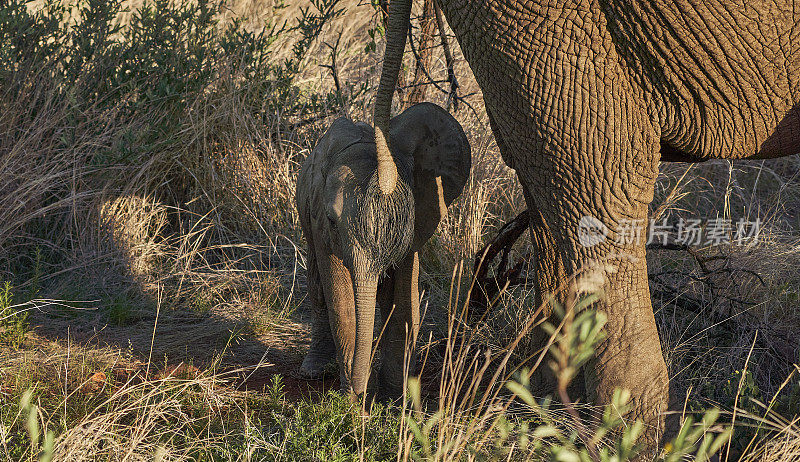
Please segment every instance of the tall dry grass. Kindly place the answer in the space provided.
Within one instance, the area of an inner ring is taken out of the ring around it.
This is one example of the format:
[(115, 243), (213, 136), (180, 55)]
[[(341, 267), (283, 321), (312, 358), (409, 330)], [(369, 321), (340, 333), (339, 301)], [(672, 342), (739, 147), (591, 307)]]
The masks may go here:
[[(76, 49), (56, 40), (35, 45), (51, 59), (16, 58), (0, 74), (0, 280), (13, 281), (17, 294), (36, 301), (27, 349), (51, 338), (68, 345), (75, 337), (88, 345), (115, 348), (129, 358), (220, 363), (232, 368), (246, 364), (286, 371), (300, 358), (307, 338), (305, 319), (304, 251), (293, 200), (297, 168), (332, 119), (342, 115), (368, 121), (380, 63), (381, 39), (375, 52), (363, 49), (380, 18), (369, 2), (342, 0), (336, 5), (343, 13), (320, 23), (308, 41), (300, 29), (265, 35), (264, 55), (242, 46), (258, 38), (241, 38), (236, 48), (224, 49), (219, 35), (208, 60), (199, 62), (195, 80), (175, 57), (152, 42), (130, 53), (164, 53), (165, 67), (155, 61), (135, 79), (125, 80), (113, 70), (131, 63), (117, 49), (78, 55), (85, 61), (66, 78), (59, 53)], [(673, 382), (692, 410), (716, 404), (730, 409), (741, 394), (746, 360), (756, 388), (738, 402), (744, 413), (771, 422), (771, 439), (750, 446), (752, 459), (779, 460), (797, 452), (796, 407), (763, 410), (755, 402), (796, 387), (796, 375), (780, 388), (798, 362), (798, 294), (797, 159), (739, 163), (711, 162), (696, 167), (662, 164), (652, 215), (676, 221), (678, 217), (760, 217), (764, 230), (758, 242), (746, 247), (718, 246), (687, 251), (656, 249), (648, 255), (657, 318)], [(473, 170), (467, 187), (424, 250), (422, 279), (428, 308), (424, 333), (446, 346), (457, 330), (475, 330), (469, 348), (442, 353), (440, 345), (423, 348), (434, 362), (458, 357), (459, 372), (439, 386), (439, 397), (453, 396), (453, 387), (470, 387), (482, 360), (470, 355), (477, 351), (503, 351), (523, 329), (532, 311), (530, 286), (506, 291), (482, 324), (453, 326), (453, 313), (447, 309), (453, 290), (467, 290), (469, 276), (451, 286), (452, 268), (473, 257), (496, 229), (526, 207), (514, 173), (501, 162), (483, 107), (481, 94), (453, 38), (460, 95), (468, 95), (457, 114), (473, 146)], [(213, 395), (215, 371), (195, 384), (131, 385), (96, 423), (82, 423), (66, 430), (63, 442), (85, 437), (83, 425), (97, 425), (84, 449), (107, 437), (108, 458), (150, 454), (160, 418), (192, 420), (177, 411), (172, 398), (194, 387)], [(296, 0), (279, 9), (274, 2), (234, 1), (215, 13), (217, 31), (239, 19), (239, 30), (257, 35), (273, 26), (294, 25), (309, 3)], [(436, 438), (467, 444), (497, 416), (499, 402), (476, 409), (472, 401), (438, 402), (451, 415), (452, 427), (438, 426)], [(120, 27), (132, 23), (142, 2), (131, 0), (112, 22)], [(436, 81), (446, 78), (445, 58), (437, 48), (430, 73)], [(336, 71), (344, 90), (336, 96), (329, 62), (336, 42)], [(524, 337), (509, 362), (518, 362), (534, 353)], [(21, 365), (3, 352), (4, 381)], [(82, 23), (78, 8), (70, 8), (71, 29)], [(448, 96), (431, 89), (427, 99), (444, 104)], [(137, 410), (129, 428), (113, 420)], [(176, 44), (186, 31), (173, 24), (175, 35)], [(168, 458), (189, 457), (178, 447)], [(403, 447), (408, 447), (410, 434), (401, 432)], [(527, 243), (521, 242), (517, 254), (525, 256)], [(141, 442), (142, 454), (133, 449), (132, 442)], [(102, 83), (111, 74), (117, 86)], [(305, 43), (298, 57), (293, 45)], [(140, 398), (155, 405), (138, 407)], [(159, 85), (180, 85), (173, 91)]]

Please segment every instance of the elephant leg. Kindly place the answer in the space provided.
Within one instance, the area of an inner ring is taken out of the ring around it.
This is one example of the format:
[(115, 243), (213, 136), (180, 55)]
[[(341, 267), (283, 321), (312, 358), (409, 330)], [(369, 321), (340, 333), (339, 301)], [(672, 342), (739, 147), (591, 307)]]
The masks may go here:
[[(630, 390), (632, 398), (632, 412), (626, 417), (643, 421), (649, 427), (644, 437), (648, 448), (655, 449), (663, 430), (663, 414), (666, 410), (669, 393), (667, 370), (663, 357), (650, 299), (645, 254), (647, 207), (611, 209), (607, 203), (603, 209), (583, 212), (559, 210), (546, 204), (554, 202), (531, 199), (534, 206), (530, 208), (532, 237), (535, 253), (537, 306), (541, 306), (552, 295), (563, 306), (568, 306), (578, 293), (597, 291), (604, 297), (593, 307), (607, 315), (606, 338), (598, 347), (593, 358), (583, 370), (586, 390), (594, 402), (601, 405), (610, 404), (616, 388)], [(592, 246), (584, 245), (578, 235), (581, 216), (595, 216), (610, 229), (605, 241)], [(613, 229), (622, 223), (635, 224), (640, 227), (640, 237), (633, 242), (621, 242), (627, 238)], [(547, 371), (539, 371), (546, 384), (555, 385), (554, 377)], [(595, 193), (581, 192), (579, 196), (590, 197)], [(547, 335), (539, 337), (543, 347)], [(554, 203), (569, 203), (562, 198)], [(557, 228), (549, 223), (562, 223)], [(568, 393), (575, 391), (571, 386)]]
[(308, 255), (307, 282), (312, 316), (311, 343), (309, 349), (297, 373), (302, 377), (309, 380), (321, 378), (327, 365), (336, 359), (336, 346), (332, 334), (324, 292), (320, 279), (320, 273), (317, 263), (313, 243), (310, 247), (312, 251)]
[(637, 249), (629, 249), (629, 255), (608, 259), (610, 273), (606, 270), (605, 298), (598, 308), (607, 315), (607, 323), (605, 329), (607, 337), (599, 346), (584, 371), (586, 390), (595, 394), (594, 401), (606, 405), (612, 402), (613, 393), (617, 388), (630, 390), (632, 399), (632, 411), (628, 418), (640, 420), (647, 426), (643, 439), (649, 452), (655, 450), (664, 432), (664, 413), (668, 410), (669, 398), (669, 379), (651, 304), (646, 265), (644, 243)]
[(392, 382), (389, 378), (385, 378), (384, 374), (391, 369), (390, 363), (396, 362), (394, 358), (395, 352), (387, 340), (387, 333), (390, 337), (393, 334), (388, 332), (391, 326), (389, 324), (394, 322), (394, 316), (396, 308), (394, 299), (395, 283), (395, 268), (389, 268), (379, 285), (377, 296), (377, 305), (380, 310), (382, 324), (380, 332), (379, 343), (379, 347), (381, 354), (381, 363), (378, 376), (379, 386), (379, 396), (382, 398), (393, 398), (397, 396), (396, 384)]
[[(644, 244), (620, 246), (613, 244), (602, 244), (584, 249), (570, 237), (552, 230), (538, 209), (530, 209), (535, 256), (537, 307), (546, 302), (551, 295), (563, 306), (568, 307), (579, 293), (596, 291), (602, 294), (602, 300), (593, 306), (607, 316), (606, 338), (595, 351), (595, 356), (582, 370), (584, 383), (576, 383), (581, 379), (580, 374), (566, 391), (574, 400), (582, 390), (584, 384), (590, 400), (600, 405), (610, 404), (616, 388), (630, 390), (632, 398), (632, 412), (625, 418), (642, 420), (649, 428), (644, 437), (647, 448), (655, 448), (663, 431), (663, 414), (666, 410), (669, 393), (667, 371), (651, 305), (647, 275)], [(550, 393), (557, 385), (557, 380), (549, 369), (537, 371), (540, 386), (550, 386)], [(532, 333), (534, 341), (543, 348), (549, 336), (538, 330)], [(608, 239), (616, 239), (611, 232)], [(639, 218), (644, 222), (646, 214)]]
[(388, 275), (379, 294), (379, 304), (383, 321), (385, 325), (380, 341), (382, 360), (379, 377), (382, 389), (387, 394), (395, 396), (402, 394), (404, 382), (404, 375), (406, 363), (410, 372), (414, 371), (415, 357), (414, 350), (420, 323), (418, 282), (419, 270), (418, 252), (410, 252)]
[[(535, 308), (542, 307), (541, 318), (549, 318), (552, 314), (552, 307), (546, 298), (550, 295), (556, 293), (567, 277), (563, 262), (559, 257), (552, 231), (542, 216), (527, 188), (523, 184), (523, 193), (528, 206), (529, 228), (532, 246), (534, 250), (532, 254), (532, 266), (535, 270)], [(556, 378), (550, 367), (542, 366), (533, 371), (530, 380), (536, 395), (544, 395), (552, 393), (556, 386)], [(531, 346), (537, 359), (543, 350), (547, 349), (551, 335), (539, 325), (533, 328), (531, 335)], [(575, 382), (580, 380), (583, 376), (576, 378)]]
[[(586, 391), (597, 405), (610, 404), (617, 387), (631, 391), (632, 408), (628, 418), (641, 420), (648, 428), (643, 438), (649, 449), (655, 449), (661, 435), (668, 401), (668, 377), (650, 299), (645, 254), (649, 205), (657, 176), (660, 145), (659, 128), (653, 126), (648, 112), (613, 56), (604, 56), (596, 50), (580, 51), (593, 58), (591, 64), (579, 69), (568, 62), (557, 62), (543, 74), (553, 77), (533, 92), (564, 91), (564, 104), (558, 97), (548, 100), (547, 112), (531, 113), (523, 124), (517, 112), (492, 110), (498, 126), (510, 135), (525, 133), (528, 137), (503, 136), (513, 151), (512, 156), (529, 205), (538, 302), (546, 301), (551, 295), (563, 306), (573, 302), (577, 292), (598, 291), (603, 298), (593, 306), (607, 317), (606, 338), (598, 347), (594, 358), (584, 368)], [(609, 232), (596, 242), (586, 239), (587, 223), (605, 227)]]
[(327, 309), (327, 316), (329, 323), (329, 331), (335, 345), (336, 356), (340, 374), (341, 389), (346, 392), (351, 391), (352, 387), (353, 358), (355, 349), (356, 330), (355, 304), (352, 278), (350, 273), (339, 258), (317, 244), (318, 253), (317, 264)]

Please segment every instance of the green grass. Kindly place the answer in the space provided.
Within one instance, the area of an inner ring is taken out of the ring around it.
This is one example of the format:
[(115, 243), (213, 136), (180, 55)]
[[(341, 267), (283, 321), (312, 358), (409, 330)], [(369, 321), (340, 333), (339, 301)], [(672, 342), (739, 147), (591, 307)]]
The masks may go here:
[(5, 282), (0, 285), (0, 330), (0, 341), (12, 348), (19, 348), (22, 344), (29, 327), (28, 322), (28, 314), (25, 305), (19, 306), (14, 306), (14, 299), (10, 282)]
[(31, 418), (44, 436), (47, 432), (59, 437), (55, 452), (56, 461), (92, 454), (92, 460), (117, 460), (129, 450), (138, 457), (168, 456), (186, 460), (293, 460), (389, 460), (395, 458), (399, 416), (384, 405), (375, 405), (370, 416), (363, 416), (359, 407), (339, 393), (329, 392), (316, 401), (287, 402), (280, 376), (275, 376), (263, 392), (235, 392), (228, 382), (208, 371), (195, 378), (167, 377), (147, 378), (143, 369), (130, 376), (118, 376), (110, 369), (95, 371), (104, 373), (102, 380), (91, 380), (87, 374), (99, 365), (72, 364), (68, 370), (74, 376), (66, 383), (61, 380), (44, 379), (41, 368), (30, 370), (18, 380), (13, 393), (4, 393), (0, 399), (0, 453), (8, 460), (35, 459), (40, 445), (31, 438)]

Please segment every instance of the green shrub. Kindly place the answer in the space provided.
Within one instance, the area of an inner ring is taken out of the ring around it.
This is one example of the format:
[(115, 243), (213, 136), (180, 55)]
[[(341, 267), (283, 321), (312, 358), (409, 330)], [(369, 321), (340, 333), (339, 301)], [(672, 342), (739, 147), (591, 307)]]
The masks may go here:
[[(265, 124), (248, 132), (275, 131), (276, 141), (289, 137), (283, 131), (323, 119), (341, 108), (341, 99), (334, 94), (297, 83), (303, 59), (325, 24), (341, 13), (337, 0), (315, 0), (292, 25), (268, 23), (254, 31), (246, 29), (240, 20), (218, 21), (226, 7), (224, 2), (201, 0), (195, 2), (148, 0), (131, 12), (124, 11), (122, 0), (48, 0), (41, 7), (29, 8), (26, 0), (11, 0), (0, 3), (0, 106), (0, 154), (13, 168), (0, 173), (0, 272), (18, 275), (30, 269), (19, 265), (43, 242), (55, 242), (52, 248), (61, 250), (70, 247), (59, 242), (82, 232), (76, 220), (63, 220), (63, 212), (86, 218), (95, 197), (116, 192), (155, 194), (159, 200), (181, 212), (202, 192), (215, 191), (220, 186), (202, 184), (212, 154), (222, 155), (240, 147), (241, 137), (233, 132), (241, 114)], [(207, 125), (208, 114), (222, 102), (231, 103), (229, 118)], [(294, 44), (290, 55), (273, 47), (277, 39)], [(19, 202), (2, 201), (3, 197), (27, 197), (23, 210)], [(290, 202), (273, 205), (277, 208), (291, 208)], [(219, 203), (208, 206), (198, 216), (202, 216)], [(64, 255), (55, 255), (53, 260), (62, 262)]]
[(0, 328), (3, 332), (0, 332), (0, 341), (15, 349), (21, 347), (28, 329), (28, 313), (24, 306), (14, 306), (12, 288), (10, 282), (5, 282), (0, 287)]
[[(594, 354), (595, 349), (604, 338), (605, 315), (591, 307), (602, 295), (596, 294), (580, 298), (570, 310), (551, 300), (554, 313), (560, 323), (544, 322), (544, 328), (554, 339), (549, 351), (552, 360), (548, 363), (557, 378), (557, 394), (562, 410), (554, 409), (551, 395), (538, 401), (530, 390), (530, 370), (524, 369), (503, 386), (513, 394), (493, 412), (459, 417), (455, 420), (442, 408), (431, 414), (423, 411), (420, 395), (420, 382), (415, 379), (409, 380), (409, 395), (414, 412), (407, 414), (407, 424), (416, 446), (411, 448), (411, 457), (418, 461), (450, 460), (449, 454), (465, 452), (480, 460), (546, 460), (570, 462), (620, 462), (634, 459), (642, 454), (643, 445), (639, 440), (645, 427), (641, 421), (632, 421), (627, 417), (631, 408), (631, 393), (626, 390), (615, 390), (612, 401), (603, 408), (602, 418), (595, 422), (581, 415), (566, 391), (577, 372)], [(730, 439), (731, 427), (718, 428), (719, 410), (711, 409), (703, 414), (696, 424), (693, 416), (687, 417), (678, 434), (660, 450), (658, 461), (677, 462), (689, 456), (704, 462)], [(437, 439), (436, 428), (445, 425), (471, 426), (475, 420), (482, 420), (483, 430), (466, 443)], [(513, 405), (518, 409), (510, 412)]]
[[(305, 54), (325, 23), (341, 13), (336, 0), (316, 0), (313, 9), (304, 10), (295, 27), (267, 25), (257, 32), (246, 31), (238, 19), (223, 25), (216, 19), (225, 7), (223, 2), (204, 0), (196, 2), (148, 1), (133, 11), (128, 22), (122, 25), (118, 19), (123, 10), (121, 0), (77, 0), (74, 4), (48, 1), (43, 8), (30, 12), (24, 0), (11, 0), (0, 7), (0, 67), (4, 71), (4, 86), (14, 94), (24, 91), (33, 76), (45, 77), (57, 90), (57, 97), (73, 106), (73, 123), (85, 122), (83, 114), (88, 107), (115, 109), (116, 117), (127, 118), (156, 111), (163, 115), (142, 131), (126, 132), (117, 145), (95, 156), (95, 165), (102, 166), (122, 162), (136, 162), (151, 151), (178, 140), (175, 135), (189, 106), (204, 92), (213, 89), (224, 73), (232, 72), (238, 77), (234, 83), (247, 88), (248, 103), (260, 109), (264, 117), (280, 116), (288, 119), (322, 113), (321, 103), (335, 101), (326, 94), (309, 93), (295, 83)], [(271, 45), (281, 36), (290, 33), (300, 34), (288, 59), (274, 59)], [(71, 9), (77, 9), (77, 18), (72, 20), (69, 15)], [(66, 132), (63, 142), (70, 143), (70, 135)]]

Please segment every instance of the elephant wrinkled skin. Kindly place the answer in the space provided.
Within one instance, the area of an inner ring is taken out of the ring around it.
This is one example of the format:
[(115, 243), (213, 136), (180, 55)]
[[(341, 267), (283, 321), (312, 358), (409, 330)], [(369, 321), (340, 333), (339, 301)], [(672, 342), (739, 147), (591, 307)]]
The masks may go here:
[(432, 235), (450, 203), (461, 193), (469, 175), (471, 163), (470, 147), (459, 123), (443, 109), (431, 103), (422, 103), (409, 108), (391, 121), (387, 132), (395, 149), (392, 155), (381, 158), (376, 149), (374, 130), (371, 126), (341, 118), (335, 121), (302, 165), (295, 194), (302, 228), (308, 244), (308, 285), (313, 317), (312, 343), (300, 369), (300, 374), (309, 378), (318, 376), (335, 356), (339, 365), (342, 390), (361, 396), (366, 390), (370, 372), (376, 300), (386, 325), (381, 340), (382, 361), (380, 379), (387, 392), (402, 390), (404, 358), (407, 336), (413, 346), (419, 328), (418, 250)]
[[(517, 171), (529, 207), (539, 301), (550, 292), (564, 300), (568, 278), (587, 266), (606, 268), (605, 299), (597, 305), (608, 316), (607, 335), (585, 373), (588, 391), (599, 404), (609, 403), (615, 387), (630, 389), (634, 401), (632, 415), (648, 424), (647, 442), (653, 449), (662, 431), (669, 398), (667, 373), (651, 305), (643, 243), (616, 239), (623, 223), (646, 222), (660, 160), (698, 161), (713, 158), (735, 159), (777, 157), (800, 153), (800, 3), (796, 0), (753, 1), (632, 0), (437, 0), (483, 93), (490, 123), (504, 161)], [(386, 53), (375, 109), (376, 131), (385, 130), (405, 44), (411, 0), (390, 1)], [(590, 247), (579, 244), (579, 221), (586, 216), (595, 217), (611, 231), (605, 241)], [(378, 151), (394, 148), (382, 144)]]

